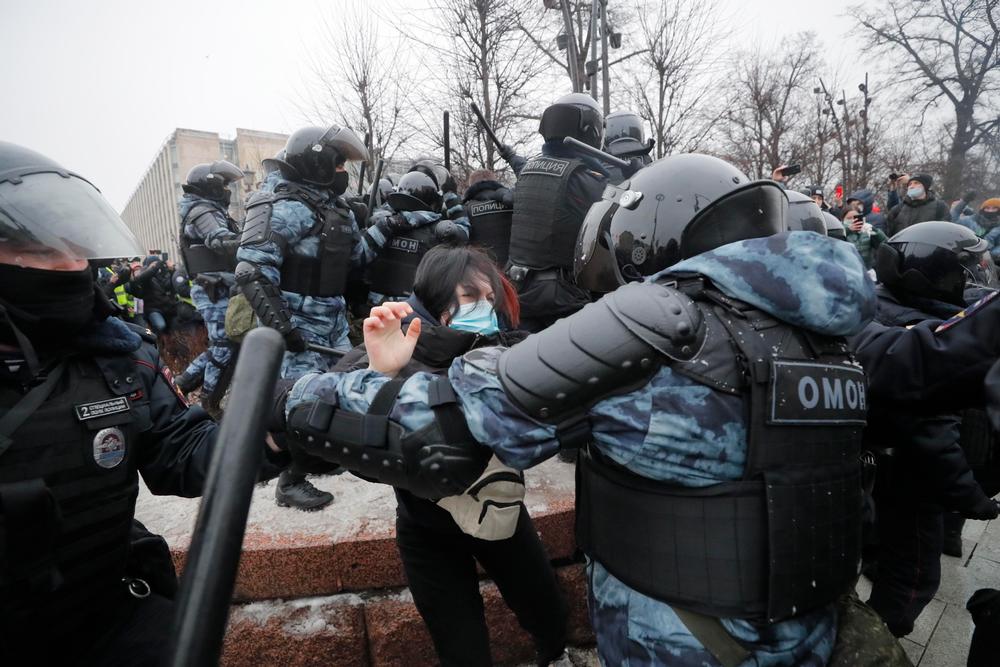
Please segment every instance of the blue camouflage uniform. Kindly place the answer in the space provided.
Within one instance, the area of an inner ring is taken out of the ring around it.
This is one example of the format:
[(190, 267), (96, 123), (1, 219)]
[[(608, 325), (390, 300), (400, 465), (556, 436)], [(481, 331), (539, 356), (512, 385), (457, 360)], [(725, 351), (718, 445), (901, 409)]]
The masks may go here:
[[(704, 487), (742, 477), (747, 451), (747, 430), (741, 397), (721, 393), (673, 371), (666, 365), (643, 388), (599, 401), (588, 412), (595, 447), (616, 463), (641, 476), (690, 487)], [(664, 272), (694, 272), (710, 278), (718, 289), (787, 323), (827, 335), (844, 336), (859, 332), (874, 314), (874, 287), (854, 247), (810, 232), (795, 232), (733, 243), (684, 261)], [(591, 618), (603, 664), (630, 666), (671, 664), (689, 667), (717, 664), (667, 604), (633, 590), (593, 560), (588, 565)], [(532, 420), (511, 402), (502, 388), (495, 370), (502, 348), (489, 348), (454, 361), (448, 375), (474, 438), (491, 449), (507, 465), (524, 470), (554, 455), (559, 448), (555, 427)], [(744, 665), (826, 665), (833, 649), (837, 631), (837, 613), (832, 605), (768, 626), (737, 619), (720, 619), (725, 629), (747, 647), (753, 655)], [(355, 412), (366, 412), (378, 391), (389, 379), (372, 370), (345, 373), (312, 374), (298, 380), (288, 397), (288, 411), (304, 402), (321, 400)], [(422, 372), (407, 379), (389, 416), (410, 432), (430, 424), (434, 417), (428, 405), (428, 386), (434, 376)]]
[[(403, 216), (411, 229), (416, 229), (437, 223), (443, 219), (442, 214), (429, 211), (404, 211), (397, 214)], [(468, 242), (470, 226), (468, 218), (464, 215), (464, 207), (459, 199), (460, 214), (456, 214), (452, 221), (456, 225), (459, 236), (456, 242), (464, 244)], [(368, 300), (371, 305), (378, 305), (386, 301), (405, 301), (410, 294), (387, 295), (374, 291), (369, 291)], [(380, 219), (397, 213), (387, 205), (376, 209), (372, 216), (372, 228)], [(448, 212), (454, 214), (453, 207)], [(456, 197), (453, 193), (447, 193)]]
[[(203, 377), (203, 391), (210, 394), (215, 388), (222, 371), (231, 358), (231, 345), (225, 333), (225, 316), (229, 301), (229, 290), (235, 283), (233, 272), (211, 272), (202, 275), (213, 282), (220, 281), (211, 296), (203, 284), (196, 279), (190, 290), (190, 295), (195, 307), (201, 315), (207, 330), (209, 347), (191, 362), (183, 373), (190, 377)], [(235, 242), (239, 237), (225, 207), (219, 203), (191, 193), (182, 195), (178, 203), (179, 214), (183, 222), (181, 234), (193, 244), (202, 244), (213, 250), (220, 249), (223, 242)], [(210, 224), (202, 216), (195, 221), (186, 219), (189, 212), (196, 204), (207, 205), (214, 209), (211, 214), (216, 228), (209, 230)]]
[[(305, 203), (291, 199), (282, 199), (274, 202), (270, 222), (271, 231), (286, 241), (284, 249), (271, 239), (260, 245), (239, 247), (236, 260), (254, 263), (270, 282), (280, 287), (280, 268), (287, 253), (315, 258), (320, 250), (320, 239), (313, 231), (317, 222), (316, 215)], [(346, 352), (353, 347), (348, 338), (349, 325), (344, 296), (318, 297), (306, 296), (282, 290), (282, 296), (289, 309), (293, 326), (299, 329), (306, 341)], [(375, 258), (378, 251), (386, 241), (385, 237), (372, 227), (364, 236), (359, 229), (353, 213), (348, 210), (354, 241), (350, 259), (352, 267), (361, 268)], [(308, 351), (298, 353), (286, 352), (282, 363), (281, 378), (296, 378), (310, 371), (328, 368), (334, 360), (318, 352)], [(313, 188), (303, 183), (293, 183), (273, 171), (264, 182), (277, 192), (286, 184), (295, 188), (312, 190), (316, 197), (321, 198), (333, 205), (339, 197), (326, 190)]]

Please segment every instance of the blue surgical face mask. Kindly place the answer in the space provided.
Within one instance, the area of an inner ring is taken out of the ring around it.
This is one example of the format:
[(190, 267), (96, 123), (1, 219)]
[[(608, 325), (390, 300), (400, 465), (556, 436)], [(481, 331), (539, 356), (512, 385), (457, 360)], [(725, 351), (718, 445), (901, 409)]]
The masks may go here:
[(450, 321), (448, 326), (458, 330), (487, 335), (498, 333), (499, 329), (498, 319), (492, 303), (484, 299), (476, 302), (460, 305), (458, 311)]
[(913, 199), (919, 198), (924, 195), (924, 188), (920, 186), (915, 186), (907, 189), (907, 196)]

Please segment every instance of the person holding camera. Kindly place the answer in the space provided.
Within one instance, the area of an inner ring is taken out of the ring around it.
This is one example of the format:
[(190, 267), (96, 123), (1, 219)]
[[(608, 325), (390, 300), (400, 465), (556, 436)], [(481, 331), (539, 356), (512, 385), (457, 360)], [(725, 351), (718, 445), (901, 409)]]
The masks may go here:
[(888, 237), (880, 230), (867, 221), (865, 215), (853, 207), (849, 207), (844, 215), (843, 221), (846, 232), (846, 240), (854, 245), (867, 268), (871, 270), (874, 266), (877, 250)]

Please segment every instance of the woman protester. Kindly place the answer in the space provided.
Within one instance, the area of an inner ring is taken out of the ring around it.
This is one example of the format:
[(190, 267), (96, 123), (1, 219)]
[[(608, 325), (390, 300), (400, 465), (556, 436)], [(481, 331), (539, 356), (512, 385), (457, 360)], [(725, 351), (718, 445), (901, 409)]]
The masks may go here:
[[(487, 572), (524, 629), (534, 637), (539, 666), (566, 660), (564, 651), (568, 610), (546, 553), (523, 502), (524, 483), (522, 474), (493, 458), (477, 483), (466, 494), (430, 501), (397, 488), (397, 543), (415, 605), (426, 623), (442, 665), (491, 665), (489, 642), (476, 562)], [(518, 329), (519, 309), (516, 292), (486, 253), (476, 248), (441, 245), (430, 249), (417, 267), (413, 291), (407, 302), (411, 312), (403, 321), (412, 337), (420, 334), (411, 360), (402, 367), (386, 359), (369, 359), (363, 345), (349, 352), (333, 370), (348, 371), (369, 368), (403, 379), (419, 371), (446, 373), (453, 360), (478, 347), (515, 344), (527, 335)], [(386, 328), (378, 315), (394, 317), (379, 305), (365, 322), (366, 337)]]

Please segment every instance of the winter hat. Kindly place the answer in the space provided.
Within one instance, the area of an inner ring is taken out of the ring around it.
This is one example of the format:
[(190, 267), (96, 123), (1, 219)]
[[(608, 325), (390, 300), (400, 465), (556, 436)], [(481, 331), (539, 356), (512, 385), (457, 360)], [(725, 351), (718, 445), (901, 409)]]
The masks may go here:
[(931, 175), (924, 173), (918, 173), (911, 176), (908, 182), (911, 181), (917, 181), (921, 183), (924, 187), (925, 191), (929, 191), (932, 187), (933, 179)]
[(992, 207), (1000, 209), (1000, 198), (995, 197), (984, 200), (980, 207), (980, 211), (988, 207)]

